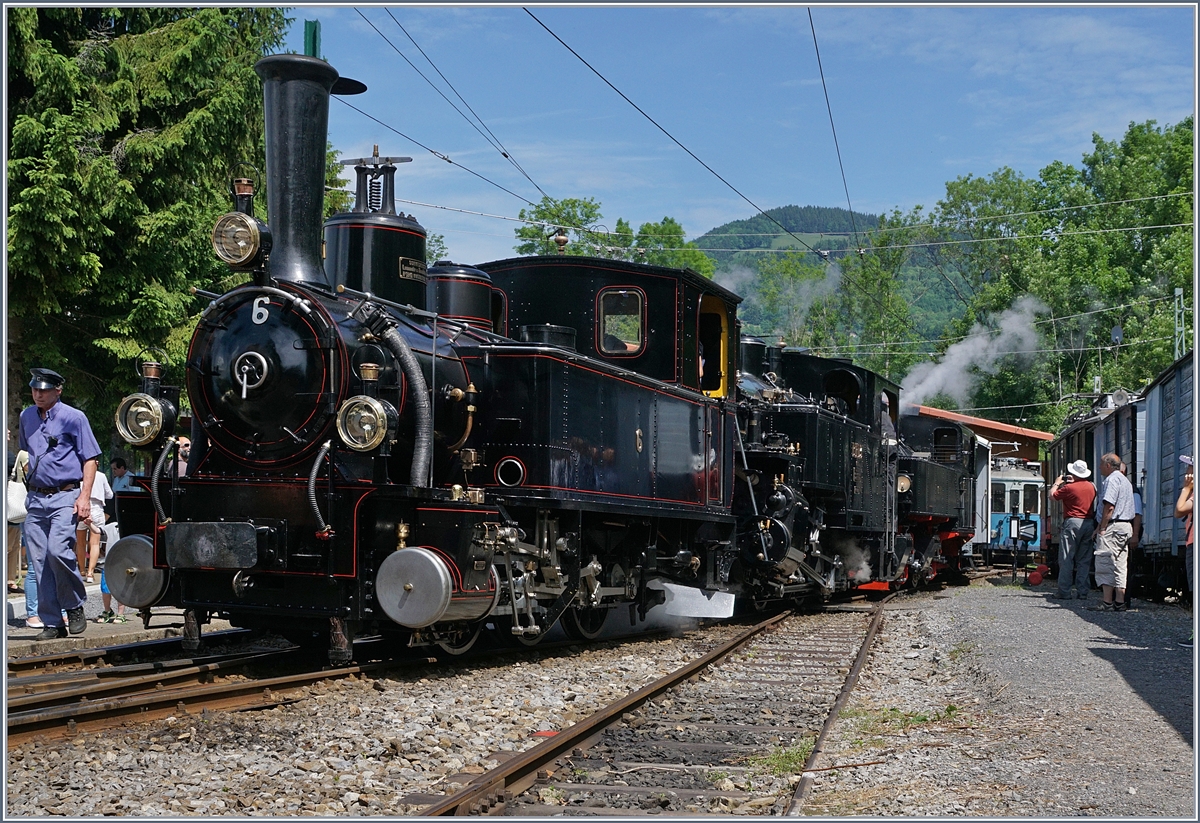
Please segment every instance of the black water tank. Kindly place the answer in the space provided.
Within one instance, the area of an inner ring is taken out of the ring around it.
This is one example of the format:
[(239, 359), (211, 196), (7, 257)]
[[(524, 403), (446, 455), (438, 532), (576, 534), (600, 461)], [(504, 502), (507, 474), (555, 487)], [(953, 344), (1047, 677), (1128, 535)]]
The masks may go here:
[(400, 304), (408, 304), (420, 309), (426, 308), (426, 230), (411, 216), (382, 212), (353, 212), (334, 214), (324, 223), (325, 257), (325, 271), (333, 286), (343, 285)]
[(765, 351), (764, 366), (764, 370), (763, 374), (770, 372), (780, 376), (782, 359), (782, 350), (781, 346), (768, 344)]
[(743, 334), (740, 339), (739, 348), (739, 367), (742, 372), (756, 376), (761, 377), (765, 370), (765, 357), (766, 343), (759, 338)]
[(428, 308), (443, 317), (460, 321), (478, 329), (492, 330), (492, 290), (490, 274), (475, 268), (446, 261), (440, 261), (428, 269)]

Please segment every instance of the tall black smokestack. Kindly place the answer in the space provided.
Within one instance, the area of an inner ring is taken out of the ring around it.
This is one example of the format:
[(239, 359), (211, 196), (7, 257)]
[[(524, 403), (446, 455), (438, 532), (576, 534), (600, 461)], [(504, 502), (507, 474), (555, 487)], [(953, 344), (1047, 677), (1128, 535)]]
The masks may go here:
[(329, 96), (339, 76), (337, 71), (325, 61), (312, 57), (287, 54), (266, 57), (256, 63), (255, 70), (263, 83), (266, 154), (267, 204), (274, 245), (269, 262), (270, 275), (277, 280), (312, 282), (329, 285), (321, 260), (321, 253)]

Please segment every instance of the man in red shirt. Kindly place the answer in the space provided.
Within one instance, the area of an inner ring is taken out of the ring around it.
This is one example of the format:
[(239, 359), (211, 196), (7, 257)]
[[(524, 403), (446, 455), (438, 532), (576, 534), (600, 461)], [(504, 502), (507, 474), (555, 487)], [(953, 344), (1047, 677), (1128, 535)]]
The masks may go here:
[(1093, 548), (1093, 535), (1095, 526), (1094, 509), (1096, 490), (1093, 483), (1085, 482), (1092, 474), (1084, 460), (1074, 460), (1067, 468), (1067, 473), (1055, 479), (1050, 489), (1050, 497), (1063, 503), (1063, 519), (1059, 539), (1058, 591), (1051, 596), (1057, 599), (1070, 599), (1072, 582), (1074, 580), (1077, 599), (1086, 600), (1090, 588), (1088, 580)]

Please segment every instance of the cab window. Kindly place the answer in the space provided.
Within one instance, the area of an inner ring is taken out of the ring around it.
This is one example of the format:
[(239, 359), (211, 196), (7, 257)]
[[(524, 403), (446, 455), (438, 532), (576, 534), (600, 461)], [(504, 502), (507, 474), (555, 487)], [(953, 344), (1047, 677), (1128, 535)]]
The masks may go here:
[(601, 353), (611, 355), (632, 355), (641, 351), (645, 344), (644, 313), (644, 299), (640, 291), (625, 289), (605, 289), (599, 296), (599, 333)]
[(1040, 488), (1035, 484), (1026, 484), (1024, 487), (1024, 495), (1025, 511), (1032, 514), (1039, 513)]

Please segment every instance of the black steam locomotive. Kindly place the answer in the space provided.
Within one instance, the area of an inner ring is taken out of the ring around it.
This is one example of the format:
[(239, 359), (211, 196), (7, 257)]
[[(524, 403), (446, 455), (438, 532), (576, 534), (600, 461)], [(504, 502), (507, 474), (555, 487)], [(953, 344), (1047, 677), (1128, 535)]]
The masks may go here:
[(165, 603), (184, 608), (188, 645), (198, 644), (202, 625), (218, 614), (239, 625), (328, 636), (331, 661), (345, 662), (359, 633), (388, 633), (460, 654), (487, 628), (516, 643), (537, 644), (556, 623), (577, 639), (595, 638), (615, 610), (637, 623), (655, 605), (672, 614), (721, 618), (743, 603), (820, 601), (833, 593), (864, 585), (898, 586), (953, 568), (972, 521), (974, 438), (968, 429), (899, 416), (897, 386), (858, 366), (739, 338), (738, 296), (691, 271), (573, 256), (516, 258), (472, 267), (443, 263), (425, 269), (425, 229), (394, 209), (395, 157), (357, 160), (357, 205), (321, 224), (328, 96), (365, 90), (316, 58), (278, 54), (256, 64), (264, 86), (269, 226), (255, 218), (250, 181), (234, 181), (234, 211), (218, 220), (212, 237), (217, 254), (252, 281), (209, 299), (191, 343), (184, 375), (193, 418), (191, 459), (183, 472), (173, 458), (179, 394), (158, 362), (142, 363), (143, 386), (118, 407), (117, 428), (129, 443), (159, 456), (145, 495), (121, 495), (123, 538), (108, 552), (109, 583), (117, 600), (140, 609)]

